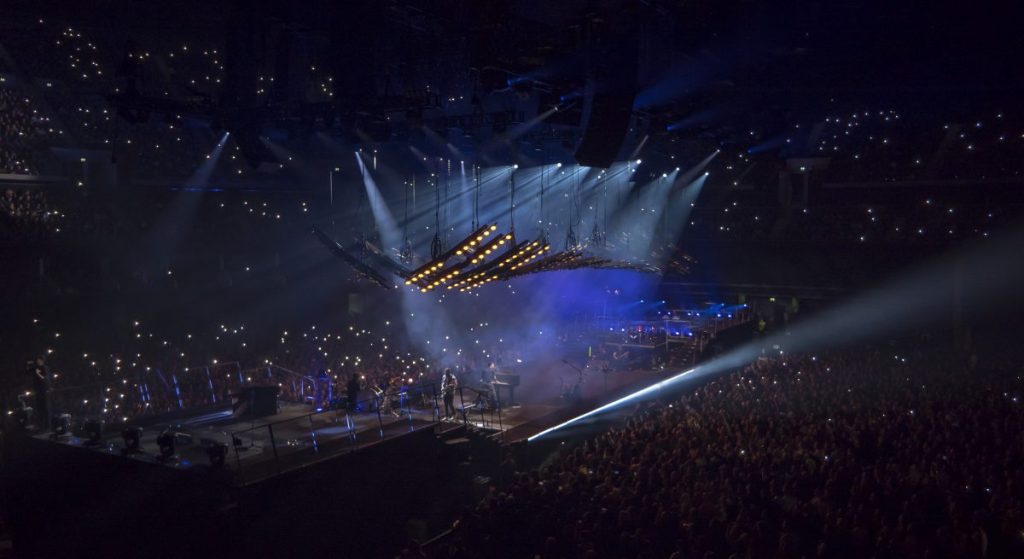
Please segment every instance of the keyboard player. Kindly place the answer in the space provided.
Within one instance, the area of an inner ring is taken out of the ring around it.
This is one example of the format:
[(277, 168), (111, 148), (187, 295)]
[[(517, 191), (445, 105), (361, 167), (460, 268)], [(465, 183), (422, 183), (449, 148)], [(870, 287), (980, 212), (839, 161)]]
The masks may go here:
[[(494, 378), (491, 383), (495, 398), (503, 405), (507, 407), (513, 407), (517, 405), (514, 399), (514, 394), (515, 388), (519, 385), (520, 375), (508, 373), (495, 373)], [(508, 392), (508, 398), (507, 402), (502, 400), (500, 390), (505, 388)]]

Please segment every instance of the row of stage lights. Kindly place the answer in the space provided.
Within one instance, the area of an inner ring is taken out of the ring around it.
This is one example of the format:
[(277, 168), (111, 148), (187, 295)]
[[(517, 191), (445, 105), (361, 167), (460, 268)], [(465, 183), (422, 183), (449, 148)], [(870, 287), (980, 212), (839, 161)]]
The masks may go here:
[[(458, 269), (452, 269), (438, 280), (433, 282), (429, 281), (439, 272), (444, 269), (445, 263), (452, 251), (426, 264), (413, 272), (405, 282), (405, 285), (420, 284), (426, 291), (460, 273)], [(453, 251), (455, 255), (460, 256), (469, 251), (497, 229), (497, 225), (491, 225), (482, 227), (468, 237)]]
[(497, 267), (502, 268), (508, 266), (512, 269), (511, 265), (518, 259), (526, 256), (528, 252), (535, 249), (540, 243), (539, 239), (522, 246), (506, 257), (497, 263)]
[(461, 256), (465, 253), (473, 249), (475, 245), (482, 242), (488, 236), (497, 230), (497, 224), (492, 224), (492, 225), (482, 227), (468, 237), (455, 249), (454, 254), (457, 256)]
[(539, 257), (550, 249), (550, 245), (545, 245), (534, 253), (521, 262), (515, 264), (511, 266), (510, 270), (515, 270), (525, 265)]
[[(541, 256), (550, 249), (550, 245), (544, 245), (538, 240), (514, 246), (514, 234), (510, 232), (499, 236), (485, 243), (486, 239), (497, 231), (497, 224), (482, 226), (449, 251), (413, 271), (405, 281), (405, 285), (419, 287), (420, 293), (426, 293), (443, 285), (449, 290), (458, 288), (460, 292), (468, 291), (509, 274)], [(486, 258), (507, 244), (511, 247), (505, 254), (490, 263), (486, 263)], [(453, 256), (466, 258), (462, 262), (446, 268), (446, 261)], [(476, 267), (470, 274), (463, 274), (466, 268), (471, 266)]]
[[(460, 292), (466, 292), (498, 279), (500, 273), (497, 269), (506, 267), (507, 272), (517, 269), (540, 256), (550, 249), (550, 245), (540, 246), (540, 241), (536, 240), (530, 243), (525, 243), (518, 248), (508, 253), (498, 261), (488, 270), (477, 272), (458, 282), (448, 287), (448, 289), (458, 288)], [(487, 271), (493, 271), (489, 276)], [(521, 258), (520, 262), (515, 262)]]
[[(484, 284), (495, 279), (495, 274), (487, 276), (488, 269), (473, 274), (451, 286), (450, 289), (459, 288), (461, 293)], [(502, 267), (524, 254), (533, 246), (540, 243), (537, 240), (532, 243), (527, 244), (513, 251), (508, 253), (499, 260), (489, 270)]]
[[(453, 249), (416, 270), (412, 274), (405, 282), (406, 285), (419, 285), (422, 293), (428, 292), (448, 282), (460, 274), (462, 269), (469, 265), (475, 265), (481, 262), (499, 247), (512, 240), (513, 236), (510, 232), (483, 245), (485, 240), (498, 229), (496, 224), (485, 225), (467, 237)], [(473, 256), (469, 264), (463, 262), (445, 272), (445, 263), (452, 255), (457, 256)]]
[(480, 248), (480, 249), (471, 260), (471, 264), (475, 264), (483, 262), (485, 258), (507, 242), (512, 240), (513, 236), (512, 233), (508, 233), (503, 236), (495, 239)]
[(445, 283), (452, 278), (460, 273), (459, 270), (451, 270), (451, 271), (438, 279), (428, 284), (424, 287), (419, 290), (424, 293), (441, 285)]

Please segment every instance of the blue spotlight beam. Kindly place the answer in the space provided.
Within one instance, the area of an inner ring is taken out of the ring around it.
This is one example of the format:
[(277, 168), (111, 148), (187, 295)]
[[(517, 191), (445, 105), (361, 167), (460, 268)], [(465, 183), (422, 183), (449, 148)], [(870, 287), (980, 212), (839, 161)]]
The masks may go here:
[(381, 193), (358, 151), (354, 154), (363, 179), (364, 187), (377, 228), (385, 245), (385, 250), (400, 246), (402, 239), (401, 233)]

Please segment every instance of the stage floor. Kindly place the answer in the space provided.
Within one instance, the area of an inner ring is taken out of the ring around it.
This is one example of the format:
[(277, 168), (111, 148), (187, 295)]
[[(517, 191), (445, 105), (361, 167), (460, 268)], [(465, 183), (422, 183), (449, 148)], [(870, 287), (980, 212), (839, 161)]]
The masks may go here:
[[(504, 443), (519, 441), (658, 379), (658, 374), (648, 370), (589, 374), (580, 385), (580, 398), (572, 402), (563, 400), (562, 392), (566, 385), (577, 382), (577, 372), (563, 365), (549, 363), (521, 376), (521, 384), (516, 390), (517, 405), (481, 412), (466, 401), (456, 398), (456, 407), (467, 406), (464, 418), (441, 422), (431, 401), (424, 407), (403, 410), (401, 414), (379, 414), (375, 411), (347, 413), (343, 410), (330, 410), (314, 413), (309, 405), (281, 403), (277, 414), (253, 420), (234, 418), (229, 407), (198, 410), (172, 420), (127, 423), (142, 428), (141, 452), (125, 455), (127, 459), (158, 463), (166, 467), (206, 469), (211, 462), (206, 449), (212, 442), (227, 445), (225, 469), (233, 474), (236, 483), (247, 484), (315, 462), (357, 450), (422, 429), (433, 429), (438, 433), (467, 424), (494, 432), (495, 438)], [(120, 455), (125, 445), (119, 427), (108, 426), (101, 443), (88, 447), (96, 451)], [(164, 429), (176, 433), (175, 455), (170, 459), (160, 460), (157, 438)], [(60, 443), (85, 447), (85, 441), (79, 437), (67, 435), (55, 440)], [(466, 386), (472, 388), (473, 382), (468, 380)], [(37, 435), (43, 439), (51, 439), (46, 435)]]
[[(224, 466), (237, 475), (240, 482), (248, 483), (341, 453), (348, 452), (420, 429), (437, 426), (433, 409), (410, 409), (401, 414), (378, 414), (374, 411), (348, 414), (343, 410), (330, 410), (314, 413), (309, 405), (281, 403), (277, 414), (252, 420), (233, 417), (230, 407), (207, 409), (167, 421), (130, 422), (125, 426), (142, 428), (140, 451), (125, 456), (130, 459), (156, 463), (175, 468), (192, 468), (211, 464), (206, 448), (212, 443), (222, 443), (228, 448)], [(68, 435), (55, 439), (60, 443), (89, 448), (122, 456), (125, 445), (119, 430), (109, 425), (100, 444), (89, 446), (82, 437)], [(176, 434), (175, 453), (171, 459), (160, 460), (157, 438), (165, 429)], [(42, 439), (53, 439), (46, 435), (36, 435)]]

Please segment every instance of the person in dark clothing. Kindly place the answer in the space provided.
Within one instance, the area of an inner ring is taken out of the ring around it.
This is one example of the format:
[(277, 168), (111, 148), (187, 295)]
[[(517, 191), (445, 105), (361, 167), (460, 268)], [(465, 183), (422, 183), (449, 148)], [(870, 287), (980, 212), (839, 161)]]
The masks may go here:
[(445, 415), (445, 419), (456, 418), (456, 409), (454, 406), (454, 397), (455, 391), (458, 385), (458, 380), (452, 372), (450, 368), (446, 368), (442, 378), (442, 391)]
[(353, 373), (348, 381), (346, 386), (347, 394), (347, 409), (352, 412), (356, 411), (357, 402), (360, 389), (360, 379), (358, 373)]

